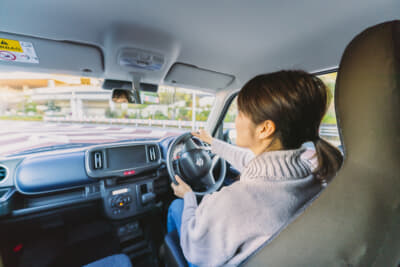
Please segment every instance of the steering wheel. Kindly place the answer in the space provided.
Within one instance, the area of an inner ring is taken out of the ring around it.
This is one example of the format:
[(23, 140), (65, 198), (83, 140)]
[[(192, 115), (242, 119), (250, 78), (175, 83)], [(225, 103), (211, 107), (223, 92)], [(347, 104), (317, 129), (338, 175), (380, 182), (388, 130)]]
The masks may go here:
[[(193, 141), (191, 133), (187, 132), (177, 137), (170, 145), (167, 153), (166, 162), (168, 173), (172, 182), (178, 184), (175, 178), (175, 174), (179, 176), (184, 181), (189, 184), (196, 195), (205, 195), (216, 191), (221, 187), (226, 175), (226, 161), (217, 155), (212, 153), (209, 147), (205, 146), (203, 142), (199, 145)], [(219, 161), (220, 169), (218, 179), (215, 179), (213, 172)], [(176, 147), (182, 143), (182, 149), (176, 158), (174, 158), (174, 154)]]

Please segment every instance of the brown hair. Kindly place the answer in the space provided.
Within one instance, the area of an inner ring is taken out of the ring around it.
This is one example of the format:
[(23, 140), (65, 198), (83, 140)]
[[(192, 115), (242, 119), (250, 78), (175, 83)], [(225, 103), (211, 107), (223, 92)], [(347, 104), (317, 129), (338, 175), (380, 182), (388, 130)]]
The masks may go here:
[(297, 149), (305, 142), (310, 141), (314, 142), (318, 159), (318, 166), (314, 173), (319, 180), (328, 181), (333, 177), (342, 164), (343, 158), (339, 150), (319, 137), (319, 128), (323, 117), (328, 107), (328, 94), (327, 89), (323, 82), (317, 77), (303, 71), (279, 71), (273, 73), (260, 75), (255, 77), (246, 83), (239, 93), (238, 98), (238, 109), (252, 120), (257, 125), (267, 120), (272, 120), (276, 126), (275, 136), (280, 139), (284, 149)]

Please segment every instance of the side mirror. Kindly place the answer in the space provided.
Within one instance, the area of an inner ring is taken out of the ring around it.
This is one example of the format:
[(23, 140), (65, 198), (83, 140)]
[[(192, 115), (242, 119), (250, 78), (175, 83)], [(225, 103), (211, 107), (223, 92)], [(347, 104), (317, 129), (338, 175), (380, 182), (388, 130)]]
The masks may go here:
[(115, 103), (126, 103), (141, 104), (141, 101), (139, 92), (136, 90), (118, 89), (113, 89), (112, 94), (112, 101)]

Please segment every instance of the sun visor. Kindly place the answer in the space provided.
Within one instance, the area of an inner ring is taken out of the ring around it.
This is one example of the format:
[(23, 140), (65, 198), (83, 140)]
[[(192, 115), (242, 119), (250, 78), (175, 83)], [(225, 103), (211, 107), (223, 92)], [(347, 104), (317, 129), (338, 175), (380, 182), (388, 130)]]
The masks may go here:
[(101, 51), (96, 47), (90, 45), (80, 44), (62, 41), (57, 41), (19, 35), (11, 34), (0, 32), (0, 71), (32, 71), (52, 73), (59, 73), (84, 76), (99, 76), (104, 72), (103, 63), (103, 56)]
[(177, 85), (184, 87), (215, 90), (221, 89), (225, 88), (232, 83), (235, 77), (232, 75), (227, 74), (213, 71), (196, 67), (196, 66), (179, 63), (175, 63), (171, 68), (168, 73), (164, 80), (166, 84)]

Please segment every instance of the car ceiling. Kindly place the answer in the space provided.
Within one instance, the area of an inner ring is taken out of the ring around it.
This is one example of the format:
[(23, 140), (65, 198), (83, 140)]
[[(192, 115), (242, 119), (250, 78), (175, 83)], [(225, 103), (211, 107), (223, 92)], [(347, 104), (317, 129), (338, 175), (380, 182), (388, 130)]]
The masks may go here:
[[(144, 80), (148, 82), (162, 83), (171, 66), (177, 61), (214, 71), (233, 75), (236, 79), (230, 87), (238, 88), (255, 75), (284, 68), (295, 68), (314, 72), (335, 68), (338, 64), (344, 48), (353, 37), (365, 28), (384, 21), (398, 19), (400, 12), (400, 0), (391, 0), (323, 1), (319, 0), (299, 1), (278, 0), (260, 1), (223, 0), (217, 1), (113, 0), (60, 1), (46, 0), (27, 1), (4, 0), (0, 1), (0, 32), (60, 41), (66, 41), (98, 47), (104, 65), (101, 70), (94, 73), (95, 76), (114, 79), (131, 80), (134, 70), (123, 68), (117, 64), (117, 55), (121, 48), (126, 47), (137, 48), (160, 53), (166, 58), (163, 70), (146, 73)], [(59, 66), (58, 71), (63, 69), (62, 64), (67, 54), (60, 53), (54, 60)], [(46, 66), (42, 66), (34, 71), (49, 71), (50, 67)], [(13, 66), (2, 66), (0, 70), (13, 70)]]

